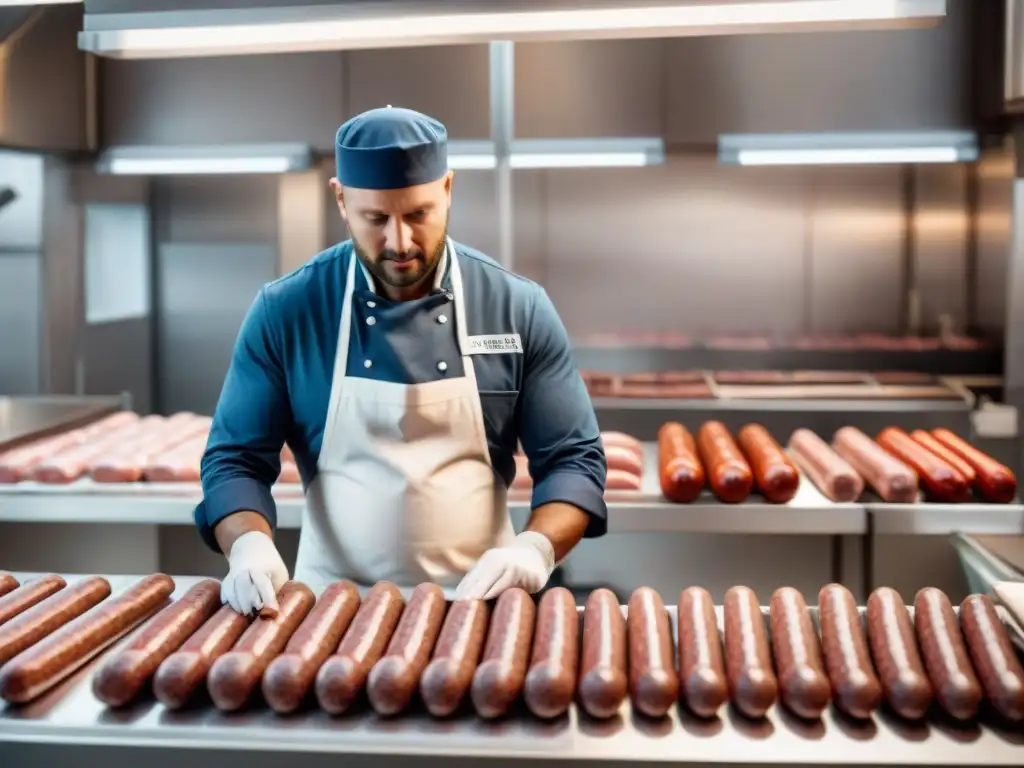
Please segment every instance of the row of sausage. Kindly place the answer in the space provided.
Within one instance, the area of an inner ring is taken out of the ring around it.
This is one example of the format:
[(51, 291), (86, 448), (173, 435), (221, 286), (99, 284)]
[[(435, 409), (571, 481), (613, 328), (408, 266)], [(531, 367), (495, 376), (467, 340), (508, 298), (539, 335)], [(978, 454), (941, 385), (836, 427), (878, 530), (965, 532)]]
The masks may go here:
[[(0, 483), (7, 484), (30, 481), (48, 484), (68, 484), (87, 477), (97, 483), (166, 482), (198, 482), (200, 478), (200, 463), (207, 444), (211, 418), (188, 412), (181, 412), (168, 417), (153, 415), (142, 417), (131, 411), (121, 411), (82, 427), (37, 440), (0, 453)], [(300, 478), (292, 455), (286, 446), (282, 453), (282, 469), (277, 482), (298, 483)]]
[(349, 710), (363, 692), (377, 713), (396, 716), (420, 699), (430, 714), (444, 718), (467, 704), (488, 720), (507, 714), (521, 697), (535, 717), (558, 718), (576, 701), (592, 718), (613, 718), (628, 698), (638, 713), (661, 718), (679, 701), (699, 717), (713, 717), (729, 702), (747, 718), (763, 718), (777, 701), (801, 718), (818, 719), (830, 704), (853, 718), (870, 718), (884, 700), (899, 717), (923, 719), (935, 701), (953, 719), (975, 719), (985, 700), (1006, 720), (1024, 722), (1024, 673), (1006, 629), (988, 597), (969, 595), (957, 614), (945, 593), (929, 587), (916, 594), (913, 618), (896, 591), (882, 587), (871, 594), (863, 617), (848, 589), (833, 583), (819, 592), (817, 628), (802, 593), (786, 586), (773, 593), (766, 620), (754, 591), (736, 586), (725, 595), (723, 632), (710, 593), (697, 586), (679, 595), (675, 634), (661, 595), (647, 586), (633, 592), (624, 613), (612, 591), (597, 588), (585, 602), (582, 625), (572, 596), (565, 588), (550, 589), (538, 600), (518, 588), (506, 591), (493, 603), (470, 599), (448, 603), (437, 585), (420, 584), (406, 601), (394, 584), (378, 582), (363, 599), (350, 581), (334, 582), (318, 598), (301, 582), (287, 582), (278, 595), (280, 609), (272, 617), (248, 619), (221, 605), (217, 580), (203, 580), (167, 606), (175, 585), (170, 577), (156, 573), (111, 600), (107, 580), (95, 576), (68, 587), (59, 576), (40, 577), (0, 598), (0, 698), (18, 705), (37, 698), (149, 617), (142, 629), (106, 659), (92, 678), (93, 695), (112, 708), (131, 703), (150, 682), (157, 699), (170, 709), (184, 707), (205, 687), (217, 709), (234, 712), (252, 703), (259, 692), (274, 711), (290, 714), (311, 700), (335, 716)]
[(985, 503), (1009, 503), (1016, 498), (1017, 482), (1013, 472), (947, 429), (906, 431), (897, 427), (884, 428), (874, 440), (854, 426), (843, 427), (834, 434), (831, 445), (809, 429), (795, 429), (785, 450), (761, 424), (747, 424), (734, 437), (722, 422), (708, 421), (699, 428), (696, 438), (681, 423), (665, 422), (658, 433), (658, 474), (664, 498), (677, 503), (693, 502), (707, 486), (724, 503), (741, 503), (755, 490), (771, 502), (783, 504), (795, 497), (802, 472), (826, 497), (836, 502), (855, 502), (868, 486), (886, 503), (912, 503), (922, 491), (927, 500), (944, 503), (968, 502), (972, 494)]
[[(600, 435), (607, 466), (606, 491), (637, 491), (641, 489), (645, 465), (643, 443), (633, 436), (619, 431), (602, 431)], [(520, 451), (515, 454), (515, 463), (516, 473), (510, 489), (514, 491), (526, 491), (532, 488), (533, 482), (529, 472), (528, 460), (524, 452)]]

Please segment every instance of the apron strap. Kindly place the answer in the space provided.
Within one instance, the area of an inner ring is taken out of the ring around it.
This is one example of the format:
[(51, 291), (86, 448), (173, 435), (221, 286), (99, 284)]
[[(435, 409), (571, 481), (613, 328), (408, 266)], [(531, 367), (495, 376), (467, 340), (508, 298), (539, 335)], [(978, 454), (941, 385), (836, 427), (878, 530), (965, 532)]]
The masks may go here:
[(353, 247), (347, 272), (346, 283), (339, 324), (338, 343), (336, 349), (330, 396), (322, 441), (322, 447), (331, 445), (340, 397), (340, 391), (347, 372), (348, 354), (350, 345), (351, 329), (352, 301), (354, 292), (355, 274), (355, 266), (358, 258)]
[(458, 342), (461, 353), (464, 372), (464, 376), (471, 380), (475, 390), (477, 386), (473, 357), (468, 354), (469, 350), (468, 332), (463, 287), (460, 264), (454, 247), (449, 237), (447, 248), (451, 265), (451, 277), (455, 318)]

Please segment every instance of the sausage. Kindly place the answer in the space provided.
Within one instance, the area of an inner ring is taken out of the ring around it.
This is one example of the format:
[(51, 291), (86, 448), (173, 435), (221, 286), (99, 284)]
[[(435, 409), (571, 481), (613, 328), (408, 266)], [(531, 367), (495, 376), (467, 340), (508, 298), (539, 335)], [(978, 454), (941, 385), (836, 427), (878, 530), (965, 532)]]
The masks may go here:
[(448, 716), (456, 710), (469, 690), (476, 667), (483, 649), (488, 627), (489, 606), (486, 601), (475, 599), (455, 601), (450, 607), (443, 623), (431, 661), (425, 669), (420, 680), (420, 693), (429, 713), (436, 717)]
[(108, 580), (98, 577), (90, 577), (54, 594), (15, 617), (0, 627), (0, 666), (5, 663), (70, 621), (76, 618), (104, 600), (112, 593)]
[(212, 579), (205, 579), (196, 584), (178, 600), (158, 614), (125, 646), (107, 659), (92, 680), (93, 695), (110, 707), (120, 707), (126, 705), (136, 697), (164, 660), (175, 651), (215, 613), (220, 605), (220, 583)]
[(349, 708), (363, 688), (372, 668), (382, 656), (397, 626), (406, 604), (398, 588), (390, 582), (378, 582), (368, 592), (335, 653), (324, 662), (317, 674), (314, 690), (320, 707), (330, 714), (340, 714)]
[(51, 484), (68, 484), (83, 476), (93, 460), (114, 450), (125, 441), (133, 439), (152, 424), (152, 418), (144, 419), (137, 418), (98, 435), (84, 442), (70, 446), (44, 459), (32, 467), (28, 477), (37, 482)]
[(284, 584), (278, 594), (279, 613), (275, 619), (257, 619), (246, 629), (232, 649), (214, 661), (207, 676), (207, 686), (214, 705), (222, 711), (234, 711), (242, 708), (259, 685), (263, 673), (272, 660), (283, 650), (289, 639), (313, 607), (315, 602), (315, 596), (307, 586), (299, 582), (289, 581)]
[(855, 470), (875, 491), (882, 500), (888, 503), (910, 503), (917, 500), (918, 480), (914, 470), (891, 455), (857, 428), (848, 426), (840, 429), (834, 434), (833, 447), (837, 454), (847, 461)]
[(819, 719), (831, 700), (831, 687), (823, 665), (819, 640), (812, 623), (805, 600), (798, 590), (791, 587), (782, 587), (773, 594), (770, 607), (770, 618), (775, 665), (777, 670), (782, 702), (790, 711), (803, 718), (811, 720)]
[(0, 571), (0, 597), (18, 588), (20, 584), (16, 578), (11, 573), (4, 571)]
[(931, 434), (938, 441), (969, 464), (976, 471), (975, 491), (985, 501), (991, 503), (1010, 503), (1016, 498), (1017, 483), (1014, 473), (1007, 467), (977, 449), (949, 430), (940, 428), (932, 430)]
[(621, 446), (609, 446), (604, 448), (605, 457), (608, 470), (617, 470), (629, 473), (635, 475), (642, 475), (643, 469), (643, 459), (642, 454), (638, 454), (628, 448)]
[(935, 501), (953, 503), (965, 501), (969, 494), (969, 487), (965, 478), (950, 465), (930, 452), (912, 438), (903, 430), (896, 427), (888, 427), (879, 433), (877, 440), (879, 445), (915, 471), (918, 476), (922, 489)]
[(852, 466), (815, 433), (808, 429), (800, 428), (792, 433), (788, 446), (794, 462), (802, 473), (830, 500), (841, 503), (854, 502), (860, 497), (864, 489), (864, 481)]
[(521, 692), (524, 683), (531, 651), (531, 645), (535, 621), (536, 607), (532, 596), (521, 588), (510, 588), (501, 594), (496, 602), (482, 659), (473, 677), (470, 693), (477, 714), (484, 718), (496, 718), (506, 713)]
[(223, 605), (211, 618), (176, 651), (169, 655), (158, 667), (153, 679), (154, 696), (168, 709), (179, 709), (185, 706), (193, 694), (206, 678), (209, 670), (216, 660), (231, 649), (251, 622), (247, 617), (239, 614), (228, 605)]
[(351, 581), (344, 580), (330, 584), (323, 592), (313, 608), (292, 635), (280, 656), (272, 660), (262, 678), (262, 694), (272, 709), (279, 713), (291, 713), (299, 708), (312, 686), (317, 672), (327, 657), (334, 652), (358, 609), (360, 600), (358, 589)]
[(893, 711), (899, 716), (909, 720), (919, 720), (925, 716), (934, 698), (934, 691), (925, 671), (909, 614), (898, 592), (888, 587), (881, 587), (872, 592), (867, 602), (868, 638), (874, 663), (880, 679), (885, 699)]
[(171, 450), (158, 456), (151, 457), (144, 470), (144, 478), (151, 482), (198, 482), (200, 478), (200, 465), (208, 440), (208, 435), (202, 435), (190, 439)]
[(960, 628), (948, 597), (938, 589), (929, 587), (920, 590), (915, 597), (915, 626), (925, 667), (934, 689), (937, 700), (950, 716), (959, 720), (970, 720), (978, 713), (983, 697), (982, 689), (971, 664)]
[(700, 459), (705, 467), (711, 489), (720, 500), (727, 503), (739, 503), (747, 499), (753, 488), (754, 478), (750, 467), (725, 425), (718, 421), (709, 421), (704, 423), (698, 431), (697, 442)]
[(665, 422), (658, 431), (658, 471), (661, 490), (665, 498), (676, 503), (686, 503), (694, 501), (703, 489), (706, 481), (706, 475), (697, 453), (696, 443), (691, 433), (679, 422)]
[(4, 665), (0, 670), (0, 697), (11, 703), (26, 703), (52, 688), (162, 607), (174, 590), (174, 581), (166, 574), (154, 574), (141, 580), (120, 595), (95, 607), (57, 630)]
[(573, 594), (563, 587), (555, 587), (545, 593), (538, 604), (532, 654), (524, 685), (524, 698), (528, 708), (537, 718), (554, 719), (567, 712), (572, 702), (576, 687), (579, 650), (579, 618)]
[(725, 636), (724, 640), (727, 677), (731, 699), (739, 711), (747, 717), (757, 719), (764, 717), (778, 697), (778, 681), (772, 668), (772, 663), (764, 619), (755, 593), (747, 587), (735, 586), (726, 593), (724, 605)]
[(589, 594), (584, 611), (584, 624), (579, 685), (579, 698), (586, 713), (595, 718), (606, 719), (615, 716), (620, 710), (628, 692), (625, 621), (616, 594), (605, 588), (598, 588)]
[(641, 477), (630, 472), (614, 469), (608, 469), (607, 474), (605, 487), (606, 491), (637, 491), (641, 489), (642, 482)]
[(973, 486), (977, 479), (977, 473), (971, 465), (925, 430), (918, 429), (909, 433), (911, 438), (934, 455), (948, 464), (963, 476), (969, 486)]
[(634, 709), (649, 717), (655, 718), (664, 717), (679, 697), (679, 679), (674, 667), (674, 652), (668, 615), (660, 595), (651, 587), (641, 587), (632, 592), (627, 611), (628, 649), (631, 699)]
[(677, 630), (680, 686), (683, 694), (683, 700), (690, 711), (699, 717), (714, 718), (729, 698), (728, 683), (725, 672), (721, 640), (713, 600), (709, 592), (701, 587), (691, 587), (683, 590), (678, 601)]
[(959, 621), (973, 665), (987, 697), (997, 711), (1007, 720), (1013, 722), (1024, 722), (1024, 668), (1019, 660), (1005, 627), (989, 598), (981, 593), (964, 598), (960, 606)]
[(869, 719), (881, 703), (882, 688), (873, 668), (857, 605), (851, 592), (841, 584), (828, 584), (819, 591), (818, 602), (822, 652), (836, 707), (853, 718)]
[(443, 591), (437, 584), (423, 583), (415, 588), (403, 613), (385, 654), (371, 669), (367, 682), (367, 694), (372, 707), (381, 715), (390, 716), (401, 712), (411, 701), (438, 637), (445, 615), (446, 603)]
[(0, 626), (66, 587), (66, 580), (58, 574), (48, 574), (27, 582), (0, 598)]
[(643, 443), (634, 437), (625, 433), (616, 431), (602, 431), (600, 435), (603, 447), (607, 449), (611, 447), (623, 447), (633, 452), (637, 457), (642, 458), (643, 454)]
[(94, 458), (87, 470), (93, 481), (99, 483), (115, 483), (136, 482), (142, 479), (145, 466), (149, 459), (173, 448), (190, 438), (208, 431), (208, 424), (205, 419), (189, 412), (179, 412), (168, 418), (158, 417), (146, 417), (157, 419), (153, 425), (108, 453)]
[(799, 472), (782, 448), (765, 427), (759, 424), (748, 424), (738, 431), (737, 440), (752, 469), (756, 486), (761, 494), (773, 503), (784, 504), (791, 500), (796, 494), (799, 487)]

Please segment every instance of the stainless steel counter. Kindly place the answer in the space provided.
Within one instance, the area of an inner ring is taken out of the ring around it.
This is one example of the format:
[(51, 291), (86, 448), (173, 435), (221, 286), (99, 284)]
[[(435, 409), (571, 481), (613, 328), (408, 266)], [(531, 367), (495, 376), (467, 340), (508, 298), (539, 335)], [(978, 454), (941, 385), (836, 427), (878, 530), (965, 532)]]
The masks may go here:
[(53, 396), (27, 397), (0, 397), (0, 451), (43, 436), (87, 423), (124, 407), (121, 397), (77, 397)]
[[(93, 765), (102, 760), (149, 767), (188, 763), (190, 768), (284, 764), (321, 765), (345, 755), (345, 765), (365, 764), (382, 765), (479, 764), (496, 765), (531, 760), (537, 765), (573, 760), (611, 765), (629, 763), (764, 765), (895, 765), (1020, 766), (1024, 760), (1024, 731), (1008, 731), (988, 721), (961, 727), (937, 717), (922, 725), (905, 724), (884, 713), (865, 724), (856, 724), (830, 710), (819, 723), (802, 723), (777, 706), (763, 722), (748, 722), (730, 710), (713, 721), (701, 721), (676, 708), (662, 723), (634, 716), (627, 703), (614, 721), (596, 723), (573, 708), (566, 717), (546, 725), (520, 710), (501, 722), (487, 723), (470, 714), (436, 721), (421, 711), (391, 719), (380, 718), (366, 708), (335, 718), (311, 710), (285, 717), (275, 715), (259, 703), (244, 713), (225, 716), (204, 703), (184, 713), (170, 713), (150, 698), (124, 711), (109, 711), (91, 695), (90, 682), (99, 659), (47, 695), (22, 709), (0, 705), (0, 765), (37, 765), (60, 756)], [(135, 577), (109, 577), (116, 591), (135, 581)], [(197, 580), (177, 577), (178, 596)]]

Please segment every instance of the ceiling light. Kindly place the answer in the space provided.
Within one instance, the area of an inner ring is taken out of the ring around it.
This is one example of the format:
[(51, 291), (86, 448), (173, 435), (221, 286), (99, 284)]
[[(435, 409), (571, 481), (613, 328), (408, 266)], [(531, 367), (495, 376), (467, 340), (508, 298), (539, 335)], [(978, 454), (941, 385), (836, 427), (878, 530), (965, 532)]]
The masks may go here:
[(97, 163), (98, 172), (122, 175), (192, 175), (215, 174), (272, 174), (303, 170), (311, 166), (311, 151), (304, 145), (270, 145), (231, 145), (206, 147), (196, 146), (163, 147), (157, 146), (112, 148), (102, 153)]
[(722, 135), (719, 140), (719, 158), (722, 163), (751, 166), (762, 165), (892, 164), (971, 162), (978, 158), (977, 136), (969, 132), (853, 133)]
[(496, 1), (437, 5), (427, 9), (402, 3), (370, 5), (365, 10), (347, 5), (229, 10), (205, 10), (153, 13), (116, 14), (109, 28), (103, 14), (86, 14), (85, 30), (78, 36), (80, 49), (109, 56), (129, 58), (218, 55), (479, 43), (497, 39), (519, 41), (680, 36), (922, 26), (946, 15), (946, 0), (790, 0), (739, 2), (693, 0), (642, 6), (623, 2), (614, 7), (533, 10), (495, 9)]
[(84, 0), (0, 0), (0, 6), (23, 6), (46, 5), (69, 4), (81, 4)]
[[(510, 166), (515, 169), (533, 169), (635, 167), (658, 164), (664, 161), (664, 145), (660, 138), (612, 138), (608, 139), (528, 139), (513, 140), (509, 160)], [(481, 170), (494, 169), (497, 164), (493, 143), (485, 141), (450, 141), (449, 146), (449, 167), (453, 169)]]

